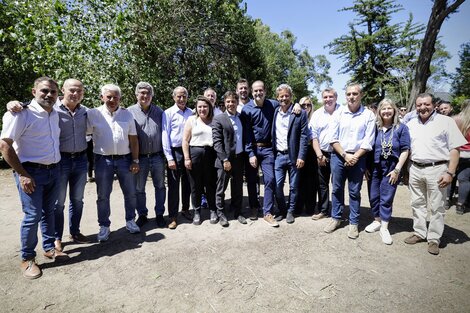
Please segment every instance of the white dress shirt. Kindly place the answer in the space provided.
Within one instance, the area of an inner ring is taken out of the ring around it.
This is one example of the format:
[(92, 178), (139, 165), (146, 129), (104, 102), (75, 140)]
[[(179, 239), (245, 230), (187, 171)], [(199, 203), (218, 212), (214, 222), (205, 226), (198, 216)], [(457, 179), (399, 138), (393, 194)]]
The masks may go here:
[(163, 126), (162, 139), (163, 149), (166, 157), (168, 161), (172, 161), (173, 159), (171, 148), (178, 148), (182, 147), (183, 130), (186, 122), (189, 117), (193, 115), (193, 111), (187, 107), (186, 107), (184, 111), (180, 110), (178, 106), (175, 104), (166, 110), (165, 110), (163, 118), (164, 119)]
[(335, 111), (331, 114), (326, 111), (324, 107), (319, 108), (313, 113), (309, 122), (309, 127), (312, 133), (312, 139), (317, 139), (319, 143), (320, 149), (323, 151), (330, 152), (334, 151), (331, 145), (330, 130), (333, 125), (334, 117), (334, 113), (340, 111), (344, 108), (338, 104), (336, 104)]
[(276, 117), (276, 123), (275, 127), (276, 137), (276, 150), (279, 151), (286, 151), (288, 148), (288, 144), (287, 140), (288, 134), (289, 121), (291, 113), (288, 111), (284, 113), (279, 107), (279, 111)]

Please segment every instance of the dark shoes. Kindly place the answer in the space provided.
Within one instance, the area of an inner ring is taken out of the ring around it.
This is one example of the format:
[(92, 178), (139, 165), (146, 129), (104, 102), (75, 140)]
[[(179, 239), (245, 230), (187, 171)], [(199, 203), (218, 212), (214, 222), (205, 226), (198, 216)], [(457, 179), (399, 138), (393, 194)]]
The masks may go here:
[(437, 255), (439, 254), (439, 246), (437, 242), (432, 241), (428, 243), (428, 251), (430, 254)]
[(405, 239), (404, 242), (407, 244), (414, 244), (422, 242), (425, 242), (426, 240), (414, 234)]
[(461, 215), (463, 215), (465, 210), (465, 209), (464, 205), (460, 204), (457, 204), (456, 207), (456, 214)]
[(279, 222), (283, 220), (284, 216), (283, 214), (277, 214), (274, 219), (275, 219), (275, 221)]
[(164, 219), (163, 215), (157, 215), (156, 217), (156, 221), (157, 227), (161, 228), (165, 228), (167, 226), (166, 223), (165, 219)]
[(191, 221), (193, 220), (192, 214), (188, 211), (190, 210), (182, 210), (181, 213), (182, 216), (188, 220)]
[(286, 221), (289, 225), (290, 224), (294, 223), (295, 220), (294, 215), (292, 212), (288, 212), (286, 217)]
[(228, 227), (229, 225), (229, 223), (224, 213), (220, 213), (218, 217), (220, 225), (224, 227)]
[(146, 215), (141, 215), (141, 217), (140, 215), (136, 221), (137, 226), (139, 226), (139, 228), (146, 224), (148, 221), (148, 219)]
[[(70, 238), (73, 242), (83, 244), (89, 243), (91, 242), (87, 237), (80, 233), (74, 235), (73, 235), (70, 235), (69, 239)], [(62, 251), (61, 249), (60, 251)], [(57, 247), (56, 248), (57, 250)]]
[(216, 211), (211, 211), (210, 216), (210, 222), (211, 224), (215, 224), (219, 222), (219, 219), (217, 215)]
[(24, 277), (28, 279), (34, 279), (38, 278), (42, 276), (42, 272), (38, 265), (36, 264), (35, 259), (30, 259), (32, 260), (24, 260), (22, 261), (20, 266), (23, 276)]
[(250, 215), (250, 220), (257, 220), (258, 218), (258, 208), (251, 208)]
[(54, 248), (50, 250), (45, 252), (44, 255), (47, 258), (52, 259), (59, 262), (62, 261), (68, 260), (69, 258), (69, 257), (66, 253), (59, 251)]
[(240, 214), (237, 218), (238, 222), (242, 224), (247, 224), (246, 218), (241, 215)]
[(200, 225), (201, 223), (200, 213), (197, 209), (196, 211), (195, 209), (194, 214), (192, 222), (195, 225)]

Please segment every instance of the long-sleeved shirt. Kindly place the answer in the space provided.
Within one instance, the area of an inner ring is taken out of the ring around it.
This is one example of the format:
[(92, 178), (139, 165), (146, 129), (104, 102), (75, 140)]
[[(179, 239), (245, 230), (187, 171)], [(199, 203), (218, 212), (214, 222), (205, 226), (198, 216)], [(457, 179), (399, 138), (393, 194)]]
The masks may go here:
[(178, 148), (182, 147), (183, 130), (186, 122), (189, 117), (193, 115), (193, 111), (189, 108), (185, 107), (184, 111), (179, 109), (179, 108), (175, 103), (173, 106), (164, 111), (164, 115), (162, 139), (163, 150), (168, 161), (172, 161), (173, 159), (171, 148)]

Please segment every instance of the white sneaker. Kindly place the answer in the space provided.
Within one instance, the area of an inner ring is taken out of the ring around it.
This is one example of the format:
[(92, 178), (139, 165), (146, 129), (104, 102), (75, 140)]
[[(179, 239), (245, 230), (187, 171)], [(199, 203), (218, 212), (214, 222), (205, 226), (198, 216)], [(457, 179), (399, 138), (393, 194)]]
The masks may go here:
[(393, 242), (392, 238), (387, 228), (381, 227), (379, 232), (383, 243), (387, 245), (391, 245)]
[(350, 239), (354, 239), (358, 238), (359, 234), (358, 229), (358, 225), (350, 224), (349, 227), (347, 235)]
[(379, 221), (375, 220), (365, 228), (365, 231), (368, 233), (372, 233), (378, 231), (381, 227), (381, 223)]
[(103, 242), (107, 240), (108, 240), (110, 233), (110, 228), (105, 226), (100, 226), (100, 229), (98, 234), (97, 237), (98, 242)]
[(136, 224), (134, 220), (130, 220), (126, 222), (126, 229), (132, 234), (136, 233), (140, 233), (140, 229), (138, 225)]

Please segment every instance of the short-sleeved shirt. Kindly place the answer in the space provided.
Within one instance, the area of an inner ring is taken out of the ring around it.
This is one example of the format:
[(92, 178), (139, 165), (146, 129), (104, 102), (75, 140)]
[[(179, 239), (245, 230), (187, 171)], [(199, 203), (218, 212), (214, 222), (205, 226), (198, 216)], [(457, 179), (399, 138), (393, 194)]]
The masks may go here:
[(415, 162), (426, 163), (436, 162), (446, 160), (450, 160), (450, 150), (458, 148), (467, 143), (467, 141), (458, 128), (455, 122), (452, 118), (434, 112), (423, 125), (419, 117), (409, 121), (407, 125), (410, 131), (411, 143), (411, 160)]
[(61, 158), (60, 153), (60, 144), (59, 139), (60, 135), (59, 118), (57, 111), (53, 110), (49, 113), (45, 110), (33, 99), (28, 107), (20, 112), (16, 113), (7, 112), (3, 117), (3, 128), (1, 134), (2, 139), (7, 138), (13, 140), (13, 145), (20, 162), (33, 162), (47, 165), (59, 162)]
[(74, 112), (72, 112), (62, 103), (59, 100), (54, 107), (59, 116), (59, 126), (61, 130), (60, 135), (60, 151), (63, 152), (71, 153), (84, 151), (87, 147), (86, 135), (87, 127), (87, 114), (88, 108), (80, 104), (76, 108)]
[(349, 153), (353, 153), (361, 149), (368, 151), (372, 150), (372, 146), (375, 138), (375, 116), (373, 112), (365, 108), (361, 105), (359, 109), (354, 113), (350, 111), (348, 107), (343, 108), (341, 111), (335, 111), (333, 124), (331, 129), (330, 142), (332, 143), (339, 142), (344, 151)]
[(162, 140), (163, 124), (163, 110), (159, 107), (153, 104), (150, 104), (148, 111), (144, 111), (138, 103), (128, 108), (129, 112), (133, 115), (136, 125), (137, 134), (139, 142), (139, 153), (142, 154), (159, 153), (163, 152)]
[(93, 133), (94, 147), (94, 153), (102, 155), (123, 155), (128, 154), (131, 152), (130, 148), (129, 135), (137, 135), (135, 123), (133, 116), (127, 109), (119, 107), (116, 111), (110, 113), (105, 104), (99, 107), (88, 110), (88, 133)]
[(375, 137), (374, 152), (374, 162), (378, 164), (383, 157), (382, 153), (382, 142), (386, 143), (391, 142), (392, 148), (391, 148), (389, 157), (396, 159), (399, 159), (401, 152), (405, 151), (410, 149), (410, 136), (408, 128), (405, 124), (399, 124), (389, 128), (384, 131), (383, 129), (378, 129), (376, 139)]

